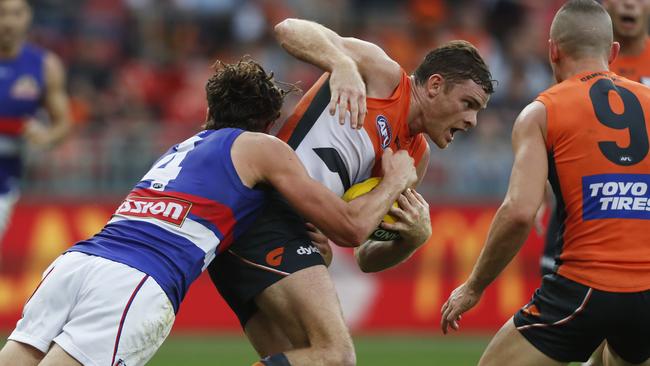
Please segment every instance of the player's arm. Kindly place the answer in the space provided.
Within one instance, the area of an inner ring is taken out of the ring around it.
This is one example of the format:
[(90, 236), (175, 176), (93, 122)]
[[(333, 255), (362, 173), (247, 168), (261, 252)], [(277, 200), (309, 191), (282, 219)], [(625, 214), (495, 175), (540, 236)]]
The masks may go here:
[(449, 326), (457, 330), (461, 314), (473, 307), (479, 300), (484, 290), (498, 276), (517, 253), (525, 241), (533, 224), (536, 212), (543, 200), (548, 171), (548, 164), (544, 138), (545, 134), (546, 114), (545, 108), (541, 102), (533, 102), (523, 110), (515, 122), (513, 130), (513, 138), (514, 161), (507, 193), (491, 224), (486, 242), (469, 277), (465, 283), (453, 291), (449, 298), (442, 308), (443, 312), (441, 324), (443, 332), (446, 333)]
[[(393, 60), (378, 46), (372, 43), (349, 37), (342, 37), (333, 31), (317, 23), (300, 19), (286, 19), (275, 26), (275, 36), (282, 46), (293, 56), (331, 73), (330, 82), (331, 95), (330, 108), (330, 114), (334, 114), (337, 102), (340, 110), (345, 110), (350, 102), (351, 124), (360, 128), (363, 123), (366, 112), (366, 91), (368, 96), (382, 98), (390, 96), (401, 80), (401, 67)], [(344, 113), (339, 113), (339, 120), (341, 124), (344, 120)]]
[(60, 142), (66, 137), (70, 130), (70, 114), (67, 94), (65, 90), (65, 73), (63, 65), (57, 56), (49, 52), (45, 57), (44, 64), (45, 94), (43, 102), (45, 108), (49, 115), (50, 125), (46, 127), (42, 124), (35, 120), (31, 120), (27, 125), (25, 131), (25, 138), (31, 143), (39, 147), (48, 148), (54, 146)]
[[(261, 134), (245, 133), (234, 142), (232, 154), (238, 173), (244, 182), (251, 186), (261, 182), (267, 182), (280, 192), (297, 211), (310, 222), (322, 230), (324, 234), (342, 246), (354, 246), (363, 241), (378, 224), (402, 191), (412, 184), (416, 178), (413, 160), (404, 150), (394, 154), (388, 150), (382, 162), (385, 178), (372, 192), (347, 203), (321, 184), (311, 178), (293, 150), (282, 141), (272, 136)], [(238, 167), (242, 161), (246, 162), (247, 175)]]
[[(360, 269), (364, 272), (378, 272), (393, 267), (407, 260), (420, 247), (427, 241), (431, 234), (431, 226), (429, 205), (420, 194), (413, 190), (408, 190), (402, 194), (398, 200), (399, 208), (391, 207), (389, 213), (397, 219), (393, 224), (382, 222), (381, 225), (383, 229), (399, 232), (401, 238), (391, 241), (377, 241), (369, 240), (354, 250), (356, 260)], [(418, 177), (418, 186), (424, 176), (428, 167), (429, 155), (429, 148), (428, 145), (416, 169)]]

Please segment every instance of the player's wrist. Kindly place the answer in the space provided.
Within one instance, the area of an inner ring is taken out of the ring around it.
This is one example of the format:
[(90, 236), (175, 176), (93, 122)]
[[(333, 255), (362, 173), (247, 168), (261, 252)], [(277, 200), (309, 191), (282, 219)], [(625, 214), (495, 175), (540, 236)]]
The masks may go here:
[(430, 235), (426, 235), (423, 233), (416, 230), (410, 230), (408, 231), (400, 232), (400, 237), (397, 241), (397, 244), (407, 250), (414, 251), (423, 245), (428, 239)]
[(469, 292), (480, 296), (484, 291), (487, 286), (488, 285), (484, 284), (478, 279), (474, 276), (472, 274), (465, 284), (465, 286)]
[(357, 70), (357, 66), (353, 59), (341, 52), (334, 56), (330, 63), (330, 69), (332, 73), (339, 71), (348, 71), (352, 70), (355, 71)]

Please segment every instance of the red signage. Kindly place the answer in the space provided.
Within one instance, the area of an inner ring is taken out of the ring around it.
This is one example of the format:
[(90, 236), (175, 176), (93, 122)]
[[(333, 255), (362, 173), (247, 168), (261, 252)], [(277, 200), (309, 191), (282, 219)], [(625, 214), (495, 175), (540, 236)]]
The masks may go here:
[[(409, 261), (397, 267), (380, 273), (365, 274), (358, 270), (349, 249), (336, 248), (331, 271), (347, 320), (353, 329), (363, 331), (375, 331), (414, 330), (438, 333), (440, 317), (440, 308), (450, 292), (467, 277), (480, 251), (496, 208), (491, 206), (471, 207), (436, 207), (431, 210), (433, 236)], [(69, 246), (98, 232), (111, 216), (117, 205), (103, 204), (24, 204), (18, 204), (3, 244), (0, 271), (0, 329), (9, 330), (13, 328), (20, 315), (24, 302), (32, 292), (48, 264)], [(486, 292), (479, 305), (463, 317), (463, 328), (471, 330), (495, 330), (520, 307), (527, 303), (539, 281), (539, 255), (541, 251), (541, 239), (532, 233), (528, 242), (506, 270)], [(181, 307), (175, 327), (181, 329), (224, 330), (239, 330), (238, 322), (204, 274), (192, 287)], [(153, 210), (154, 205), (148, 201), (140, 206), (141, 212), (147, 204), (148, 211), (174, 218), (176, 201), (167, 202)], [(118, 210), (120, 214), (136, 210), (140, 197), (131, 197), (127, 208), (123, 202)]]
[(171, 197), (141, 197), (133, 195), (129, 195), (118, 208), (115, 212), (116, 215), (120, 215), (138, 217), (149, 217), (173, 224), (180, 227), (193, 205), (188, 201), (183, 200)]

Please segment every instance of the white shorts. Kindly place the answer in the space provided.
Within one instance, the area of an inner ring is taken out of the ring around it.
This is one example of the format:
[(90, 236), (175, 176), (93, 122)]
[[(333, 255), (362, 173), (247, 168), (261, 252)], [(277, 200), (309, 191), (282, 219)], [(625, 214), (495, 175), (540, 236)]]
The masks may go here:
[(153, 278), (129, 266), (99, 257), (76, 252), (69, 252), (56, 259), (44, 273), (42, 281), (24, 307), (23, 316), (8, 339), (30, 345), (46, 353), (54, 341), (74, 358), (84, 365), (110, 366), (115, 365), (125, 365), (129, 366), (144, 365), (155, 353), (169, 333), (175, 318), (173, 307), (167, 296)]

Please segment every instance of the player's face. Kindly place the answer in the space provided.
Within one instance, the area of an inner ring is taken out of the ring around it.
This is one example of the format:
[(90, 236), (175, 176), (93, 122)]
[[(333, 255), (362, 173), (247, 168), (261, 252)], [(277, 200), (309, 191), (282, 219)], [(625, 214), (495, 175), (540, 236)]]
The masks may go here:
[(29, 26), (31, 19), (31, 11), (25, 0), (0, 0), (0, 47), (5, 48), (14, 46), (22, 40)]
[(634, 38), (642, 36), (648, 31), (648, 27), (650, 14), (650, 0), (607, 0), (602, 3), (609, 13), (612, 19), (614, 31), (617, 37), (628, 38)]
[(477, 124), (477, 115), (480, 110), (486, 107), (489, 97), (485, 92), (482, 87), (471, 80), (466, 80), (444, 88), (431, 102), (423, 113), (425, 132), (439, 148), (446, 148), (453, 140), (455, 133), (462, 131), (466, 132)]

